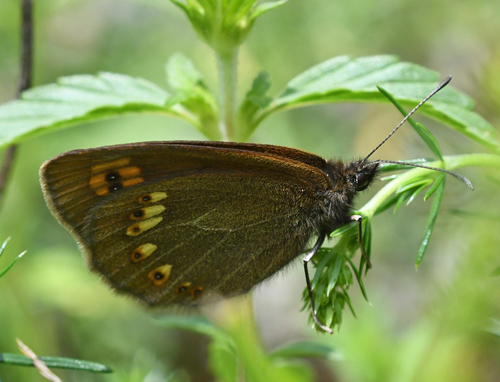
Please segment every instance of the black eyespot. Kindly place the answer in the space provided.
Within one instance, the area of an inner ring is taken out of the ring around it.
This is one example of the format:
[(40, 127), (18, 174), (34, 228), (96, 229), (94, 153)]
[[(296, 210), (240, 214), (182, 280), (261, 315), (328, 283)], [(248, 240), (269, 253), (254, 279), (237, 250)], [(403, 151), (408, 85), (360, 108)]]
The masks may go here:
[(140, 218), (144, 216), (144, 212), (143, 210), (139, 210), (133, 213), (134, 218), (135, 217), (138, 218)]
[(187, 290), (187, 287), (185, 286), (180, 286), (177, 291), (179, 292), (177, 293), (182, 293)]
[(202, 289), (200, 288), (198, 288), (194, 290), (193, 294), (196, 296), (200, 295), (202, 293)]
[(119, 172), (113, 171), (106, 174), (105, 179), (107, 182), (111, 182), (116, 181), (121, 179)]
[(151, 201), (152, 197), (149, 195), (144, 195), (143, 197), (142, 195), (141, 201), (143, 202), (147, 202)]
[(108, 188), (109, 192), (115, 192), (122, 189), (123, 187), (124, 186), (120, 183), (115, 183), (111, 185)]
[(133, 255), (135, 259), (139, 259), (141, 257), (141, 253), (139, 252), (135, 252)]
[(160, 272), (155, 272), (154, 277), (156, 280), (160, 280), (164, 278), (164, 274)]
[(137, 226), (133, 228), (133, 232), (139, 232), (140, 230), (141, 229)]

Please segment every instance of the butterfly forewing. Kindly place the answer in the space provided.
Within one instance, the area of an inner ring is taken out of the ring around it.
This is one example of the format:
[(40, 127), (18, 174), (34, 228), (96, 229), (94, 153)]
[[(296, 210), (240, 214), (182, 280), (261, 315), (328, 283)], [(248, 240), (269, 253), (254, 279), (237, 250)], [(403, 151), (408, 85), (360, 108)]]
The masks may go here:
[[(264, 146), (256, 154), (250, 145), (225, 143), (220, 145), (199, 143), (186, 145), (177, 142), (120, 146), (67, 153), (46, 163), (42, 169), (42, 180), (47, 201), (60, 221), (71, 230), (85, 251), (89, 265), (119, 291), (133, 295), (151, 305), (174, 303), (191, 303), (212, 295), (227, 296), (244, 292), (282, 268), (301, 252), (313, 232), (306, 219), (317, 206), (317, 195), (329, 186), (325, 174), (303, 161), (289, 159), (309, 156), (309, 162), (322, 161), (319, 157), (296, 150)], [(268, 240), (270, 235), (283, 240)]]

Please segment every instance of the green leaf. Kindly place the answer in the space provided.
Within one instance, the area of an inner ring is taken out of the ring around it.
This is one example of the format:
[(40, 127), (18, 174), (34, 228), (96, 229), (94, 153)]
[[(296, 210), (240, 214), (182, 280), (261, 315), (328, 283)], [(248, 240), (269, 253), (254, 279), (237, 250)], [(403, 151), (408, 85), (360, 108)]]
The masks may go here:
[(168, 60), (166, 64), (166, 69), (167, 81), (170, 86), (178, 92), (188, 94), (200, 87), (206, 88), (203, 78), (199, 70), (197, 69), (192, 61), (182, 53), (174, 53)]
[(261, 71), (254, 80), (250, 89), (245, 96), (238, 110), (237, 119), (237, 123), (238, 129), (237, 134), (237, 138), (247, 136), (253, 119), (256, 113), (270, 104), (272, 98), (266, 95), (267, 92), (271, 86), (270, 76), (266, 71)]
[(428, 246), (430, 238), (432, 234), (434, 226), (439, 210), (443, 196), (444, 192), (445, 184), (445, 178), (444, 174), (441, 174), (442, 180), (437, 187), (431, 208), (425, 232), (417, 253), (417, 256), (415, 264), (417, 268), (422, 261)]
[(442, 152), (437, 141), (430, 131), (423, 125), (420, 123), (416, 123), (414, 127), (417, 132), (431, 150), (437, 157), (439, 160), (444, 161), (443, 157)]
[(288, 343), (272, 351), (269, 355), (273, 358), (311, 358), (313, 357), (322, 358), (330, 360), (338, 360), (340, 356), (338, 351), (331, 347), (326, 345), (308, 341), (297, 341)]
[(161, 318), (159, 322), (166, 327), (187, 330), (204, 335), (208, 336), (215, 340), (227, 343), (234, 344), (232, 338), (224, 331), (206, 319), (201, 317), (191, 316), (183, 316), (169, 315)]
[(236, 382), (238, 379), (238, 361), (237, 354), (234, 348), (220, 341), (213, 341), (209, 344), (208, 351), (208, 358), (210, 370), (211, 370), (218, 381), (225, 382)]
[(323, 271), (331, 261), (334, 256), (335, 256), (335, 252), (330, 248), (323, 248), (325, 249), (321, 249), (321, 253), (325, 253), (325, 255), (324, 255), (316, 266), (315, 274), (313, 279), (311, 281), (311, 285), (313, 289), (315, 288), (323, 272)]
[(255, 19), (267, 12), (276, 8), (288, 2), (288, 0), (279, 0), (281, 1), (267, 2), (257, 5), (253, 11), (251, 15), (251, 19)]
[(433, 180), (426, 178), (422, 179), (415, 179), (417, 180), (412, 179), (412, 181), (408, 183), (403, 185), (396, 190), (396, 193), (403, 193), (410, 190), (416, 189), (422, 186), (427, 186), (431, 184)]
[(175, 100), (191, 113), (197, 117), (200, 131), (213, 140), (219, 140), (222, 138), (219, 127), (219, 115), (218, 104), (205, 83), (201, 74), (192, 61), (183, 54), (177, 53), (170, 57), (166, 65), (167, 80), (169, 84), (176, 92)]
[(496, 268), (491, 272), (490, 276), (492, 277), (496, 277), (500, 276), (500, 266)]
[[(414, 129), (431, 150), (438, 158), (438, 159), (443, 160), (442, 152), (437, 141), (429, 130), (421, 124), (414, 121), (414, 119), (410, 117), (408, 121)], [(408, 113), (394, 98), (391, 94), (381, 87), (377, 86), (379, 90), (389, 101), (395, 105), (405, 118)]]
[(444, 180), (445, 176), (445, 174), (440, 174), (429, 189), (424, 196), (424, 201), (425, 201), (433, 195), (435, 191), (439, 188), (441, 184)]
[(326, 290), (327, 295), (330, 295), (331, 291), (334, 289), (337, 284), (338, 277), (342, 268), (346, 261), (343, 255), (339, 253), (337, 253), (334, 260), (333, 259), (333, 264), (330, 264), (328, 270), (327, 274), (328, 284)]
[[(14, 259), (10, 262), (8, 266), (2, 270), (0, 270), (0, 278), (8, 272), (21, 258), (26, 252), (27, 251), (25, 251), (20, 254)], [(2, 250), (3, 252), (3, 247)]]
[[(362, 244), (368, 258), (369, 259), (371, 259), (371, 251), (372, 235), (372, 231), (370, 219), (367, 218), (363, 220), (362, 240)], [(368, 265), (366, 264), (366, 260), (362, 254), (361, 256), (360, 262), (360, 266), (359, 268), (362, 273), (363, 271), (363, 266), (367, 265), (366, 266), (365, 271), (365, 275), (368, 270)]]
[[(386, 102), (387, 100), (378, 90), (374, 84), (381, 86), (389, 92), (402, 104), (413, 107), (429, 94), (437, 85), (440, 76), (435, 72), (412, 63), (400, 62), (396, 56), (377, 56), (354, 59), (344, 56), (332, 59), (313, 67), (290, 81), (284, 91), (274, 99), (269, 106), (256, 114), (249, 130), (250, 134), (261, 121), (271, 114), (283, 110), (315, 104), (335, 102)], [(497, 139), (498, 134), (494, 128), (480, 116), (470, 110), (474, 105), (470, 98), (448, 86), (440, 92), (421, 108), (421, 112), (445, 124), (487, 147), (500, 153), (500, 143)]]
[(200, 121), (196, 119), (180, 105), (175, 105), (175, 100), (164, 90), (146, 80), (112, 73), (101, 73), (97, 76), (87, 75), (78, 75), (60, 78), (56, 83), (33, 88), (22, 93), (21, 99), (13, 101), (0, 105), (0, 148), (38, 134), (51, 131), (77, 123), (118, 116), (127, 113), (151, 112), (165, 114), (178, 117), (183, 119), (200, 129)]
[(367, 302), (368, 300), (369, 302), (364, 284), (362, 280), (362, 270), (357, 268), (353, 262), (350, 258), (346, 258), (349, 263), (357, 280), (359, 286), (363, 296)]
[(432, 183), (432, 180), (428, 179), (428, 182), (424, 183), (420, 186), (415, 188), (413, 192), (409, 198), (408, 199), (406, 205), (409, 205), (415, 198), (419, 194)]
[[(402, 170), (406, 170), (416, 168), (414, 167), (409, 165), (394, 163), (383, 163), (379, 165), (379, 171), (384, 172), (388, 172)], [(434, 161), (432, 160), (428, 160), (424, 158), (418, 158), (416, 159), (405, 159), (406, 164), (407, 163), (416, 164), (421, 164), (426, 165), (424, 164)]]
[[(20, 260), (20, 258), (27, 252), (25, 251), (20, 254), (14, 259), (10, 262), (8, 266), (2, 270), (0, 270), (0, 278), (4, 275), (14, 266), (16, 262)], [(10, 237), (8, 237), (2, 244), (0, 247), (0, 257), (1, 257), (7, 245), (10, 240)]]
[(396, 212), (411, 195), (412, 194), (411, 190), (410, 190), (403, 192), (399, 193), (399, 195), (396, 204), (395, 202), (394, 210), (392, 211)]
[[(37, 357), (46, 364), (49, 368), (66, 369), (86, 371), (97, 373), (110, 373), (113, 371), (106, 366), (98, 363), (75, 359), (59, 357), (47, 357), (41, 356)], [(2, 363), (20, 366), (34, 366), (32, 359), (24, 355), (5, 353), (0, 353), (0, 363)]]

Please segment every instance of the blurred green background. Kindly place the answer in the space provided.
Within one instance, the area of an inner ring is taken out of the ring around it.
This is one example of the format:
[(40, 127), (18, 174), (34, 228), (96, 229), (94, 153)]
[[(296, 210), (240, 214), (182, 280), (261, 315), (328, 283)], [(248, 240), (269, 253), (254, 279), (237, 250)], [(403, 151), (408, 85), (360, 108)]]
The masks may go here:
[[(331, 336), (318, 334), (308, 326), (300, 299), (305, 282), (299, 261), (254, 290), (255, 317), (264, 347), (269, 350), (292, 340), (308, 339), (334, 346), (341, 355), (335, 361), (307, 360), (316, 381), (500, 381), (500, 277), (489, 276), (500, 264), (500, 173), (470, 168), (462, 171), (477, 187), (473, 193), (453, 179), (449, 179), (444, 202), (426, 258), (416, 273), (413, 260), (424, 229), (429, 204), (420, 200), (394, 214), (389, 211), (373, 220), (373, 268), (364, 282), (372, 305), (367, 304), (354, 287), (352, 296), (358, 318), (346, 313), (341, 331)], [(199, 132), (174, 118), (140, 115), (87, 124), (32, 139), (21, 143), (8, 189), (1, 203), (0, 240), (12, 235), (0, 268), (26, 248), (28, 253), (0, 282), (0, 352), (18, 353), (14, 339), (19, 337), (38, 354), (95, 360), (113, 368), (117, 373), (104, 376), (57, 370), (63, 381), (165, 381), (174, 371), (176, 380), (213, 381), (207, 360), (207, 338), (189, 332), (165, 329), (151, 314), (132, 301), (116, 295), (85, 268), (73, 238), (54, 220), (44, 203), (38, 180), (38, 169), (45, 160), (71, 149), (150, 140), (204, 139)], [(240, 97), (244, 94), (260, 69), (271, 73), (272, 95), (282, 89), (288, 80), (317, 63), (339, 55), (364, 56), (389, 53), (454, 77), (452, 85), (477, 100), (476, 111), (498, 128), (500, 120), (500, 23), (500, 2), (493, 0), (464, 1), (396, 0), (374, 1), (293, 0), (259, 19), (239, 54)], [(217, 88), (215, 61), (212, 51), (197, 38), (184, 14), (167, 0), (52, 0), (35, 2), (35, 51), (34, 86), (49, 83), (64, 75), (109, 71), (145, 78), (165, 87), (164, 62), (175, 52), (183, 52), (196, 63), (213, 89)], [(252, 142), (277, 144), (301, 148), (328, 157), (352, 158), (366, 155), (401, 119), (394, 106), (342, 104), (310, 107), (284, 112), (267, 119), (251, 138)], [(18, 75), (20, 5), (18, 0), (0, 0), (0, 103), (14, 98)], [(402, 129), (379, 153), (379, 158), (400, 160), (430, 155), (412, 128)], [(424, 118), (446, 154), (480, 152), (484, 149), (453, 131)], [(36, 371), (0, 364), (1, 381), (43, 381)], [(357, 201), (359, 206), (380, 187), (381, 181)], [(456, 214), (457, 209), (475, 214)]]

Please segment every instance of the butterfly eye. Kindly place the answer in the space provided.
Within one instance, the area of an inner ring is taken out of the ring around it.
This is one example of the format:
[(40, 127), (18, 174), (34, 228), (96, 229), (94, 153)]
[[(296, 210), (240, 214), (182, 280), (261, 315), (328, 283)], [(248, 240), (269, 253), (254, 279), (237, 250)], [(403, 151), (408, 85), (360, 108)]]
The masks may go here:
[(370, 181), (370, 179), (366, 174), (362, 173), (358, 173), (356, 177), (356, 191), (361, 191), (365, 190), (368, 186)]

